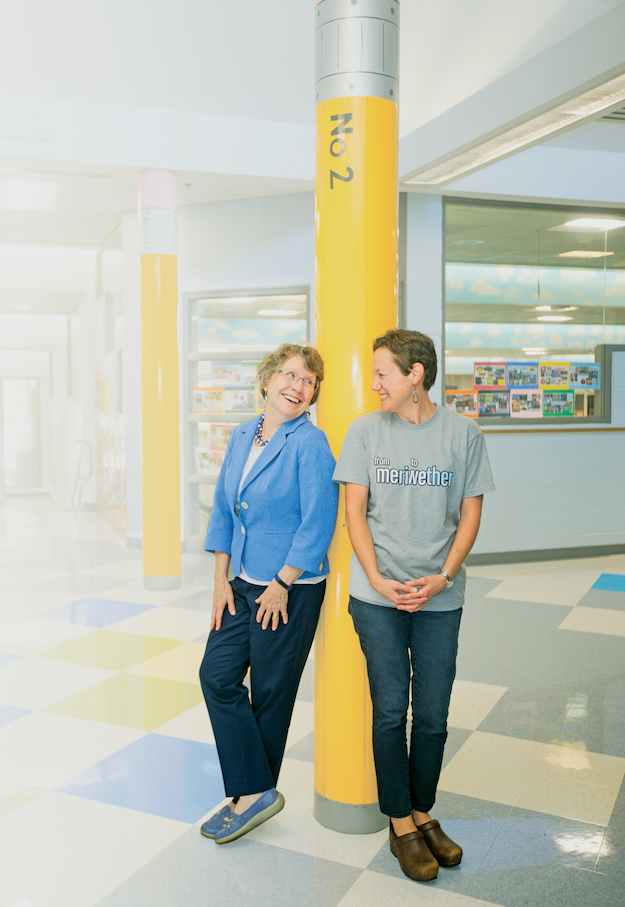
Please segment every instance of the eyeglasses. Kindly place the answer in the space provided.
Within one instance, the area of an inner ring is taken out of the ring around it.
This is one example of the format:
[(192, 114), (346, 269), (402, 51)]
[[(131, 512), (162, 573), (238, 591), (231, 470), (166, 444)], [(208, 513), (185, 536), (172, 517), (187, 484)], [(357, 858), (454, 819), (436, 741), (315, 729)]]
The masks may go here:
[(289, 383), (296, 384), (301, 381), (304, 388), (308, 390), (314, 390), (316, 386), (316, 380), (308, 378), (303, 378), (293, 371), (290, 370), (286, 371), (279, 369), (275, 372), (281, 374), (291, 382)]

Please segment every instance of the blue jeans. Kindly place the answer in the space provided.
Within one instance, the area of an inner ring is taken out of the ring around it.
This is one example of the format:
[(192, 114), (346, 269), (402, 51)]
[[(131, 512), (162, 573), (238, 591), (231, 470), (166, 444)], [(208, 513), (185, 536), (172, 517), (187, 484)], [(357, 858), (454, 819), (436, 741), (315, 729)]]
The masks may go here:
[[(459, 629), (462, 609), (450, 611), (419, 611), (411, 613), (363, 602), (350, 597), (349, 610), (366, 659), (373, 709), (373, 747), (380, 809), (384, 814), (398, 818), (410, 816), (412, 809), (428, 813), (434, 804), (447, 734), (447, 720), (451, 691), (455, 676)], [(412, 727), (408, 754), (406, 728), (412, 663)]]
[[(269, 627), (264, 631), (256, 620), (258, 606), (255, 602), (265, 587), (253, 585), (237, 577), (231, 581), (236, 609), (236, 616), (224, 610), (221, 629), (210, 632), (200, 672), (201, 685), (212, 724), (227, 796), (234, 797), (265, 791), (276, 786), (300, 679), (312, 644), (327, 583), (294, 585), (288, 596), (288, 624), (280, 623), (275, 631)], [(250, 667), (250, 695), (243, 682)]]

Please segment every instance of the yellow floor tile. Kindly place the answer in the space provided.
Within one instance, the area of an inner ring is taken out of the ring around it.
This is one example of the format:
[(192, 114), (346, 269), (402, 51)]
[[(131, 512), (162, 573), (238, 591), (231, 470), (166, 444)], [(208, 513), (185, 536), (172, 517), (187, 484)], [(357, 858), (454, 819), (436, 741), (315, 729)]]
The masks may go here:
[(43, 789), (28, 786), (12, 781), (7, 781), (0, 779), (0, 818), (4, 817), (14, 810), (28, 802), (43, 793)]
[(475, 731), (442, 772), (439, 787), (445, 791), (606, 826), (609, 821), (625, 772), (625, 759), (589, 752), (572, 747), (547, 745), (533, 741)]
[(199, 684), (199, 669), (206, 647), (202, 643), (186, 642), (156, 656), (143, 663), (128, 669), (128, 673), (159, 678), (167, 680), (175, 680), (187, 683)]
[(571, 630), (575, 631), (616, 636), (625, 636), (625, 611), (599, 608), (589, 608), (577, 607), (572, 610), (560, 625), (559, 629)]
[(450, 727), (473, 730), (477, 728), (507, 690), (507, 687), (461, 680), (457, 679), (454, 684), (451, 698), (448, 722)]
[(199, 686), (176, 681), (150, 677), (143, 677), (127, 674), (118, 674), (82, 692), (69, 697), (48, 707), (45, 711), (119, 726), (151, 731), (197, 704), (203, 699)]
[(39, 657), (88, 665), (122, 671), (148, 660), (179, 645), (181, 641), (120, 632), (107, 629), (102, 629), (82, 638), (39, 653)]

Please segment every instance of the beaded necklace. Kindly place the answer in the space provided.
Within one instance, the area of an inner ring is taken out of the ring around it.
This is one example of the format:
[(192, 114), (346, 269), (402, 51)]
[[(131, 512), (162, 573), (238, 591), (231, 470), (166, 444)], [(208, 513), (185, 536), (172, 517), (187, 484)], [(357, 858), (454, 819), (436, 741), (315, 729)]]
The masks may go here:
[(265, 413), (263, 412), (260, 417), (255, 434), (255, 439), (258, 446), (262, 447), (266, 446), (269, 442), (269, 440), (263, 440), (262, 436), (265, 416)]

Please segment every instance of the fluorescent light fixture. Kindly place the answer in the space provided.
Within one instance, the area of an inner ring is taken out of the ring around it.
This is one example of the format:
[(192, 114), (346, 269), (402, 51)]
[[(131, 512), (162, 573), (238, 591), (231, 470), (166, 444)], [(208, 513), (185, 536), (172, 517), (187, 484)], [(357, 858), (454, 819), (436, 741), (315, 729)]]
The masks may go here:
[(618, 220), (607, 218), (579, 218), (579, 219), (565, 223), (564, 226), (569, 227), (574, 227), (602, 231), (607, 231), (625, 226), (625, 221)]
[(3, 178), (0, 182), (0, 210), (43, 212), (49, 211), (58, 188), (60, 184), (57, 182)]
[(542, 305), (540, 306), (536, 306), (535, 309), (537, 311), (551, 311), (551, 306), (549, 305)]
[(276, 317), (291, 316), (298, 315), (300, 311), (296, 310), (278, 310), (268, 309), (259, 311), (259, 315)]
[(454, 155), (446, 161), (426, 167), (404, 183), (410, 185), (436, 185), (459, 177), (467, 173), (526, 147), (596, 114), (625, 100), (625, 75), (621, 75), (561, 104), (556, 107), (507, 130), (495, 137), (482, 142), (467, 150)]
[(522, 348), (522, 351), (526, 353), (527, 354), (539, 354), (544, 353), (546, 352), (546, 348)]
[(561, 312), (570, 311), (577, 311), (579, 307), (575, 306), (569, 306), (567, 307), (562, 307), (557, 310)]
[(247, 303), (256, 301), (257, 297), (227, 297), (225, 298), (206, 298), (198, 299), (197, 302), (206, 304), (209, 303)]
[(541, 316), (538, 316), (537, 321), (546, 322), (564, 322), (573, 320), (571, 316), (551, 315), (545, 315)]
[(465, 239), (463, 240), (457, 240), (452, 243), (456, 245), (472, 246), (486, 243), (484, 240), (470, 239)]
[(568, 252), (560, 253), (551, 257), (556, 257), (576, 259), (594, 259), (614, 255), (614, 251), (603, 251), (581, 250), (573, 250)]

